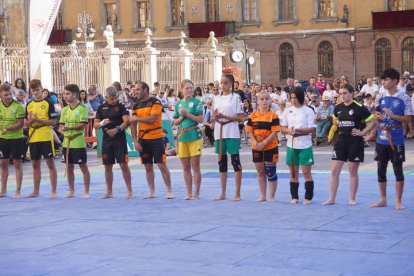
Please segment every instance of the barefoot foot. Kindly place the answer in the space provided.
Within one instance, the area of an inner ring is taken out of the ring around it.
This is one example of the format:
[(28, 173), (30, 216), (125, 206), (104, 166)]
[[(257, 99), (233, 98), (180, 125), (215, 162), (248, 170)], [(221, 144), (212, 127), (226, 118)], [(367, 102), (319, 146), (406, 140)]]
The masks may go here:
[(34, 192), (26, 196), (23, 197), (25, 198), (30, 198), (39, 197), (39, 192)]
[(235, 195), (233, 199), (229, 200), (233, 202), (240, 201), (241, 200), (241, 196)]
[(0, 197), (7, 197), (7, 192), (2, 192), (1, 194), (0, 192)]
[(305, 199), (303, 202), (304, 205), (311, 204), (311, 200)]
[(380, 201), (374, 204), (373, 204), (369, 206), (373, 208), (378, 207), (386, 207), (387, 205), (387, 201), (383, 199), (380, 200)]
[(147, 199), (156, 198), (156, 197), (155, 193), (148, 193), (147, 196), (146, 196), (141, 199)]
[(61, 198), (68, 198), (75, 197), (75, 192), (73, 191), (68, 191), (70, 192)]
[(192, 196), (191, 194), (189, 195), (187, 194), (184, 199), (185, 200), (190, 200)]
[(57, 193), (55, 192), (51, 192), (50, 197), (52, 199), (56, 199), (57, 197)]
[(196, 194), (192, 195), (190, 199), (193, 200), (198, 200), (199, 198), (199, 194), (198, 193), (194, 193)]
[(268, 197), (270, 198), (266, 201), (270, 202), (274, 202), (275, 201), (274, 197)]
[(20, 198), (20, 192), (16, 192), (11, 198), (11, 199), (15, 199)]
[(222, 194), (223, 195), (221, 195), (218, 197), (214, 198), (214, 201), (222, 200), (226, 199), (226, 196)]
[(353, 199), (352, 199), (349, 201), (349, 205), (352, 206), (358, 205), (357, 204), (357, 202)]
[(298, 199), (292, 199), (290, 203), (293, 204), (297, 204), (298, 203)]
[(335, 204), (335, 200), (333, 200), (329, 199), (329, 200), (321, 204), (324, 205), (331, 205)]
[(89, 193), (88, 192), (84, 192), (83, 197), (83, 199), (87, 199), (90, 198)]
[(126, 197), (124, 198), (127, 199), (133, 199), (134, 198), (132, 193), (128, 193)]
[(406, 208), (399, 202), (396, 202), (396, 210), (402, 210)]
[[(167, 197), (165, 198), (170, 199), (174, 199), (174, 197), (172, 191), (168, 192), (167, 193)], [(190, 196), (191, 198), (191, 195)]]
[(112, 193), (106, 193), (100, 197), (99, 198), (99, 199), (103, 199), (112, 198), (113, 197)]
[(255, 201), (257, 202), (261, 202), (266, 201), (266, 198), (264, 197), (260, 197), (260, 198)]

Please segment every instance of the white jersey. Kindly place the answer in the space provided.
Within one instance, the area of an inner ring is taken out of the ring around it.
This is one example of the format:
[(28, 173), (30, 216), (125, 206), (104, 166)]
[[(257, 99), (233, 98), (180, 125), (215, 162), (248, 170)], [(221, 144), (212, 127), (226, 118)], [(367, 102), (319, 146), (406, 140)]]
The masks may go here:
[[(284, 110), (281, 126), (285, 126), (289, 128), (294, 127), (294, 129), (301, 128), (307, 128), (311, 127), (316, 128), (315, 119), (315, 114), (313, 110), (307, 106), (303, 106), (299, 108), (293, 106), (288, 108)], [(304, 149), (312, 147), (312, 140), (310, 134), (305, 136), (301, 136), (295, 137), (293, 147), (295, 149)], [(288, 138), (287, 145), (288, 147), (292, 147), (292, 135), (285, 134)]]
[[(240, 96), (236, 93), (232, 93), (226, 96), (222, 95), (216, 95), (213, 99), (212, 111), (214, 115), (216, 111), (224, 115), (231, 116), (237, 116), (237, 114), (243, 114), (242, 103), (241, 105)], [(237, 120), (227, 124), (223, 126), (223, 130), (222, 137), (223, 139), (230, 138), (240, 138), (239, 126)], [(220, 138), (220, 129), (221, 125), (217, 122), (215, 122), (214, 131), (214, 138), (218, 141)], [(229, 121), (226, 119), (217, 119), (223, 122)]]
[(286, 93), (283, 90), (280, 95), (276, 94), (277, 93), (272, 93), (271, 95), (271, 99), (274, 100), (275, 100), (280, 103), (283, 101), (285, 101), (286, 104), (288, 102), (288, 98)]

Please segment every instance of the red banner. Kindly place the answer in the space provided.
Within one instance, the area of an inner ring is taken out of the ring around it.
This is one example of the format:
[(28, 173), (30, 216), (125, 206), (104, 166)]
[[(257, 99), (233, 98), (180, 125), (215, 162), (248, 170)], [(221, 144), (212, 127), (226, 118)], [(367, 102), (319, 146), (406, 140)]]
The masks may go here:
[(386, 29), (403, 28), (414, 27), (414, 10), (406, 10), (404, 11), (399, 11), (377, 12), (373, 12), (372, 15), (373, 25), (373, 29)]
[(51, 34), (48, 41), (48, 45), (53, 44), (63, 44), (64, 39), (66, 34), (66, 30), (52, 30)]
[(222, 21), (223, 22), (219, 22), (197, 23), (188, 23), (189, 33), (189, 37), (192, 38), (208, 38), (209, 36), (210, 31), (214, 31), (215, 33), (215, 37), (225, 37), (226, 33), (226, 22)]

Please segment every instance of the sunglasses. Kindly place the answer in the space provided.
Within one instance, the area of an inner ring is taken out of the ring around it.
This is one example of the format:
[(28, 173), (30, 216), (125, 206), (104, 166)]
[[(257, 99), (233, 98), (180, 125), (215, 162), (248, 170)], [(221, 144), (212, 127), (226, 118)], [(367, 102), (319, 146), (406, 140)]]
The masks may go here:
[(166, 94), (164, 92), (160, 92), (160, 94)]
[(16, 82), (19, 84), (20, 84), (24, 83), (21, 81)]

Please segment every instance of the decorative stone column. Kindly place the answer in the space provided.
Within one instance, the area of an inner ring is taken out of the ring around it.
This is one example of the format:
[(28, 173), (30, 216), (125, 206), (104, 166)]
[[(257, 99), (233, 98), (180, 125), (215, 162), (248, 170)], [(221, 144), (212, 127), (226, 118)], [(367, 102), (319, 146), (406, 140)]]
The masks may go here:
[(226, 54), (220, 51), (209, 52), (209, 57), (212, 62), (211, 61), (211, 65), (209, 69), (209, 81), (213, 81), (212, 82), (216, 80), (220, 81), (220, 79), (222, 75), (222, 59), (225, 55)]
[(115, 48), (111, 49), (108, 49), (102, 50), (103, 55), (105, 60), (104, 69), (104, 88), (111, 86), (114, 81), (116, 81), (120, 82), (120, 70), (119, 63), (120, 55), (122, 55), (124, 51), (119, 50), (119, 48)]
[(144, 74), (145, 74), (142, 78), (143, 81), (147, 83), (150, 88), (152, 87), (154, 82), (158, 81), (157, 76), (157, 56), (161, 53), (155, 49), (155, 48), (151, 46), (152, 42), (150, 38), (151, 35), (152, 37), (152, 32), (148, 27), (145, 31), (146, 40), (145, 42), (146, 46), (144, 49), (143, 48), (146, 61), (145, 71)]
[(43, 87), (47, 87), (50, 91), (54, 91), (53, 83), (53, 79), (51, 61), (51, 54), (55, 53), (57, 51), (49, 46), (46, 46), (43, 54), (41, 59), (40, 68), (40, 77)]
[(186, 42), (185, 44), (184, 40), (186, 37), (184, 33), (185, 32), (181, 32), (180, 37), (181, 41), (179, 45), (180, 49), (178, 50), (179, 54), (180, 62), (182, 70), (181, 73), (181, 80), (186, 79), (190, 79), (191, 81), (191, 57), (194, 55), (190, 51), (185, 48), (186, 46)]

